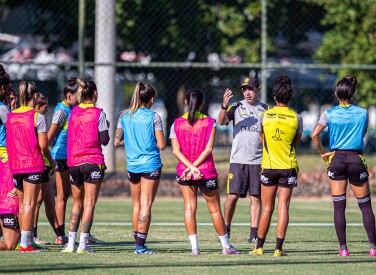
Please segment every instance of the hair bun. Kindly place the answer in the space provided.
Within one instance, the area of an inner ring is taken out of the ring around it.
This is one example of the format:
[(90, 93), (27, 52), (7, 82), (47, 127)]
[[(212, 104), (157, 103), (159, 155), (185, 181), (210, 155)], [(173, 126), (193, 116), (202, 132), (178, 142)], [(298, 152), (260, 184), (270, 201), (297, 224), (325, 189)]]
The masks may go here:
[(86, 80), (85, 82), (84, 79), (80, 78), (76, 78), (76, 81), (79, 86), (83, 88), (86, 88), (87, 86)]
[(73, 84), (77, 84), (77, 78), (75, 77), (71, 77), (68, 82), (68, 83)]
[(357, 81), (356, 77), (349, 75), (346, 76), (342, 79), (347, 80), (352, 83), (353, 86), (356, 86), (357, 85)]
[(290, 80), (289, 76), (285, 75), (280, 75), (276, 77), (274, 83), (277, 84), (291, 84), (291, 78)]

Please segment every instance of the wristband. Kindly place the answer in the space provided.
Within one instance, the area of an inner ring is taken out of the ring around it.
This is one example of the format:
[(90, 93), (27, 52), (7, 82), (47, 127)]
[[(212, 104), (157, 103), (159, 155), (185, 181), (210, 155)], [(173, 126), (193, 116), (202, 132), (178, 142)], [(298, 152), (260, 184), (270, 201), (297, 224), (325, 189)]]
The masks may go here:
[(227, 110), (228, 107), (224, 107), (222, 103), (221, 107), (223, 110)]

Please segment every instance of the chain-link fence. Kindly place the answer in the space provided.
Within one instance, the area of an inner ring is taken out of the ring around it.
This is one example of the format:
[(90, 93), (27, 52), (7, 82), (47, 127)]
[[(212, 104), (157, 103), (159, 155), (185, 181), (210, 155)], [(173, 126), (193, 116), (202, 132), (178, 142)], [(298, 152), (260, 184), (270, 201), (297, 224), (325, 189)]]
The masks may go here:
[[(266, 103), (274, 105), (271, 92), (275, 76), (282, 73), (292, 77), (294, 96), (291, 106), (304, 117), (304, 130), (302, 147), (311, 148), (309, 136), (322, 111), (335, 103), (332, 92), (338, 78), (348, 74), (357, 75), (359, 83), (356, 99), (360, 105), (369, 109), (370, 130), (367, 139), (367, 152), (376, 152), (376, 31), (376, 1), (351, 0), (347, 1), (305, 0), (248, 1), (240, 0), (183, 0), (179, 1), (163, 0), (109, 0), (101, 3), (114, 3), (115, 25), (115, 91), (115, 113), (128, 106), (135, 84), (140, 80), (155, 86), (158, 92), (158, 98), (154, 107), (163, 117), (166, 137), (173, 120), (184, 111), (183, 101), (184, 91), (189, 88), (201, 88), (205, 93), (206, 99), (203, 111), (214, 117), (218, 115), (224, 90), (229, 86), (235, 93), (234, 100), (241, 100), (240, 81), (244, 76), (251, 75), (258, 77), (263, 88), (261, 96)], [(33, 80), (44, 94), (48, 95), (50, 105), (55, 105), (59, 101), (62, 88), (69, 77), (80, 75), (80, 63), (85, 78), (95, 79), (95, 55), (101, 54), (101, 49), (96, 49), (95, 25), (96, 5), (100, 0), (79, 0), (52, 1), (32, 0), (28, 1), (2, 0), (0, 7), (0, 60), (15, 83), (21, 80)], [(231, 145), (231, 127), (219, 127), (216, 142), (219, 147)], [(79, 31), (79, 16), (84, 25), (84, 32)], [(104, 94), (108, 91), (98, 91)]]

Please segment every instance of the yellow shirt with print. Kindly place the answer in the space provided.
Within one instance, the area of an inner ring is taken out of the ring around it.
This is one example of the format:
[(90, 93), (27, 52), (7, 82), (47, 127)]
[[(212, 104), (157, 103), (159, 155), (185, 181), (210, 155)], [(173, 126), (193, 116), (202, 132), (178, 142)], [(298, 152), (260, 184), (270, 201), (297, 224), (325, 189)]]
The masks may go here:
[(298, 122), (298, 115), (287, 107), (277, 107), (277, 106), (265, 111), (262, 122), (262, 127), (264, 135), (262, 161), (261, 167), (264, 169), (287, 169), (298, 168), (298, 164), (296, 158), (295, 149), (292, 144), (299, 127)]

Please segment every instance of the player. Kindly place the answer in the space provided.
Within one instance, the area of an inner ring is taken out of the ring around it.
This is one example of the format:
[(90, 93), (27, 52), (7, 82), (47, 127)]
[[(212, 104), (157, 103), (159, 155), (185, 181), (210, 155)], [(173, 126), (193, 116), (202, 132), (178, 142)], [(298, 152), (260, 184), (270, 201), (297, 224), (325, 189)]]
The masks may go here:
[(150, 110), (155, 100), (155, 91), (152, 86), (139, 82), (136, 86), (133, 95), (130, 108), (123, 111), (119, 119), (116, 131), (114, 143), (115, 148), (124, 144), (126, 155), (126, 165), (129, 179), (133, 205), (132, 217), (133, 233), (136, 243), (134, 254), (155, 254), (156, 252), (148, 248), (145, 244), (151, 221), (151, 209), (159, 184), (161, 174), (162, 164), (160, 156), (160, 151), (165, 149), (166, 146), (164, 138), (162, 122), (160, 116), (156, 113)]
[(48, 140), (54, 143), (51, 152), (53, 158), (56, 162), (56, 167), (53, 167), (56, 173), (56, 191), (57, 193), (55, 207), (59, 225), (55, 230), (57, 237), (54, 244), (63, 244), (67, 243), (68, 239), (65, 234), (65, 224), (66, 204), (71, 192), (71, 185), (69, 179), (69, 168), (67, 165), (67, 141), (68, 123), (72, 108), (77, 104), (77, 94), (78, 86), (76, 78), (71, 78), (68, 83), (64, 86), (63, 93), (64, 100), (57, 105), (54, 111), (51, 125), (48, 134)]
[(9, 168), (8, 156), (6, 148), (6, 129), (5, 125), (7, 120), (9, 100), (8, 101), (10, 95), (13, 91), (11, 86), (9, 77), (2, 65), (0, 63), (0, 158), (0, 175), (1, 179), (0, 186), (0, 228), (3, 234), (3, 238), (0, 242), (0, 250), (13, 250), (15, 249), (20, 238), (20, 229), (18, 219), (19, 208), (18, 203), (18, 199), (16, 195), (16, 189), (13, 183), (13, 178)]
[(245, 198), (249, 192), (251, 200), (250, 213), (251, 221), (250, 232), (248, 242), (257, 242), (257, 232), (260, 216), (261, 205), (260, 194), (261, 187), (259, 175), (261, 171), (261, 164), (262, 146), (259, 137), (259, 119), (267, 108), (267, 105), (259, 101), (258, 97), (260, 90), (260, 86), (258, 80), (253, 77), (245, 77), (242, 82), (241, 89), (243, 93), (244, 99), (233, 104), (229, 107), (229, 101), (233, 96), (231, 89), (226, 89), (223, 99), (222, 108), (218, 117), (218, 123), (221, 125), (227, 124), (233, 120), (233, 140), (231, 153), (229, 174), (227, 184), (227, 196), (224, 209), (224, 218), (228, 235), (230, 236), (231, 228), (231, 223), (239, 197)]
[(295, 151), (301, 139), (303, 128), (302, 117), (287, 107), (292, 97), (293, 92), (290, 78), (284, 75), (280, 75), (276, 77), (273, 89), (273, 94), (276, 106), (267, 110), (262, 117), (260, 122), (261, 126), (260, 138), (263, 144), (262, 165), (261, 163), (262, 171), (260, 176), (261, 184), (261, 191), (262, 211), (258, 234), (258, 239), (256, 247), (250, 254), (259, 255), (264, 255), (263, 247), (270, 225), (271, 219), (274, 209), (276, 195), (278, 191), (278, 205), (277, 238), (274, 256), (285, 256), (286, 254), (282, 252), (282, 246), (284, 241), (289, 220), (289, 206), (293, 188), (297, 186), (298, 163), (297, 163)]
[[(367, 111), (352, 104), (353, 97), (356, 90), (357, 82), (356, 78), (352, 76), (347, 76), (338, 82), (334, 91), (334, 95), (339, 102), (339, 105), (324, 112), (321, 116), (312, 134), (312, 139), (320, 154), (324, 161), (328, 163), (327, 173), (330, 179), (330, 183), (333, 200), (334, 212), (334, 222), (338, 240), (340, 245), (340, 251), (339, 256), (349, 256), (346, 240), (346, 220), (345, 215), (347, 183), (349, 182), (352, 190), (358, 202), (359, 207), (362, 213), (363, 224), (367, 234), (370, 245), (370, 256), (376, 256), (376, 244), (375, 221), (374, 214), (372, 208), (369, 181), (369, 176), (365, 160), (362, 155), (364, 148), (364, 137), (367, 131), (368, 119)], [(319, 135), (327, 126), (329, 130), (329, 148), (330, 152), (326, 152), (322, 147)]]
[(21, 238), (19, 252), (39, 252), (39, 249), (35, 249), (30, 245), (33, 243), (31, 232), (33, 228), (33, 222), (36, 204), (38, 196), (41, 186), (42, 174), (46, 167), (44, 163), (42, 153), (44, 153), (50, 163), (54, 163), (49, 153), (46, 129), (46, 124), (45, 117), (41, 114), (37, 113), (34, 109), (38, 95), (38, 90), (34, 83), (24, 81), (19, 84), (19, 91), (20, 107), (8, 114), (8, 118), (6, 124), (7, 132), (6, 141), (8, 153), (10, 170), (13, 175), (14, 184), (17, 190), (17, 194), (19, 201), (21, 233)]
[(69, 120), (69, 127), (67, 141), (67, 163), (70, 168), (70, 172), (72, 188), (73, 204), (70, 216), (70, 220), (69, 239), (62, 252), (69, 253), (73, 253), (78, 228), (81, 216), (82, 223), (79, 246), (76, 252), (81, 254), (88, 253), (95, 253), (93, 249), (87, 245), (89, 234), (93, 221), (95, 205), (96, 204), (106, 168), (101, 146), (109, 143), (109, 124), (102, 109), (95, 107), (98, 96), (96, 84), (92, 81), (85, 81), (81, 78), (77, 78), (77, 83), (79, 86), (77, 93), (77, 97), (80, 104), (73, 108)]
[(212, 217), (213, 223), (223, 247), (222, 254), (240, 254), (240, 252), (230, 245), (223, 218), (220, 207), (220, 197), (219, 197), (217, 172), (214, 164), (214, 160), (212, 154), (216, 130), (216, 125), (215, 120), (199, 112), (203, 104), (203, 94), (201, 90), (193, 89), (186, 92), (185, 103), (188, 108), (188, 112), (176, 119), (174, 123), (171, 127), (170, 137), (172, 145), (173, 153), (179, 161), (177, 168), (177, 179), (184, 201), (184, 220), (189, 239), (191, 243), (192, 249), (191, 255), (200, 255), (200, 249), (198, 244), (196, 216), (197, 202), (197, 192), (199, 187), (207, 203), (209, 211)]

